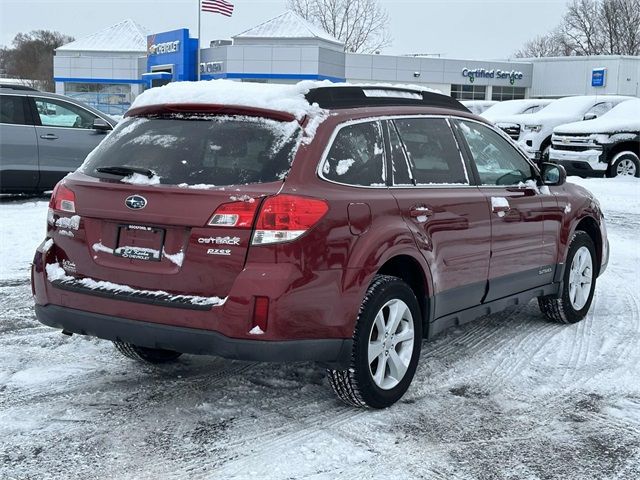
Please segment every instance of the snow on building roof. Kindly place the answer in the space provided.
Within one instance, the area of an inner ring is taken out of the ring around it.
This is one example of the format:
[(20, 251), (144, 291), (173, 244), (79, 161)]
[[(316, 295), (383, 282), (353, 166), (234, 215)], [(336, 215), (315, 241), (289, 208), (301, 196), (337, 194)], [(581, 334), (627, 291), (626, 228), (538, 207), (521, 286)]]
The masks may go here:
[(94, 51), (137, 52), (146, 52), (147, 48), (147, 37), (149, 30), (130, 19), (127, 19), (123, 21), (92, 34), (57, 48), (56, 51)]
[(293, 11), (288, 11), (252, 28), (233, 36), (234, 39), (263, 38), (288, 38), (319, 39), (343, 46), (343, 42), (335, 38), (322, 29), (312, 24)]

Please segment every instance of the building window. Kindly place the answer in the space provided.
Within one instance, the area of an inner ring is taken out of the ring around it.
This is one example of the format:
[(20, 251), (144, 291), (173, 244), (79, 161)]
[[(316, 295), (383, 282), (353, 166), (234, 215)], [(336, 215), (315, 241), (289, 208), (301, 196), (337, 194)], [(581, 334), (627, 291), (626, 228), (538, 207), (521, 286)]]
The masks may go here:
[(494, 86), (492, 90), (492, 100), (497, 101), (520, 99), (525, 99), (525, 87), (506, 87)]
[(474, 85), (464, 84), (466, 85), (457, 85), (453, 84), (455, 85), (451, 85), (451, 96), (458, 100), (486, 100), (486, 86)]
[(131, 84), (84, 83), (65, 82), (64, 87), (65, 95), (81, 101), (105, 113), (113, 115), (123, 115), (131, 104)]

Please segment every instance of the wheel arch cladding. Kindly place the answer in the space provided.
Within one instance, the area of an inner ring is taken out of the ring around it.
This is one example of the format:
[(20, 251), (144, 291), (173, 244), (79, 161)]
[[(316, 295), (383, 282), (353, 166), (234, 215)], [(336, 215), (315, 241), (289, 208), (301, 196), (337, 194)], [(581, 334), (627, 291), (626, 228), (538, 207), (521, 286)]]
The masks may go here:
[[(612, 147), (609, 156), (608, 161), (611, 162), (613, 161), (614, 157), (620, 153), (628, 151), (633, 153), (640, 158), (640, 142), (637, 140), (631, 140), (618, 143)], [(638, 137), (640, 140), (640, 135)]]
[[(407, 283), (413, 291), (417, 299), (423, 321), (423, 325), (426, 327), (429, 315), (427, 299), (429, 292), (428, 282), (423, 268), (416, 259), (408, 255), (397, 255), (386, 261), (378, 271), (377, 274), (398, 277)], [(423, 334), (427, 330), (423, 328)]]
[(596, 278), (599, 273), (601, 267), (603, 243), (600, 232), (600, 228), (596, 220), (590, 216), (586, 216), (579, 221), (575, 228), (574, 233), (578, 231), (582, 231), (589, 235), (589, 236), (593, 242), (596, 249)]

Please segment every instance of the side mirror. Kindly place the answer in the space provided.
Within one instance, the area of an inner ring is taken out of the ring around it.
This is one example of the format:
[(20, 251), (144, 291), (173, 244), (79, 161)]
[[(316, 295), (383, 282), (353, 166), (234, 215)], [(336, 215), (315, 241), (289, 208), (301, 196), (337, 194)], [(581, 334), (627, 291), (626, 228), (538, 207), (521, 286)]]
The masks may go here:
[(556, 164), (547, 162), (542, 162), (541, 167), (542, 181), (544, 185), (551, 186), (560, 186), (566, 183), (567, 174), (565, 168), (561, 165)]
[(107, 122), (103, 119), (99, 117), (98, 117), (94, 119), (92, 126), (93, 129), (99, 131), (103, 132), (107, 131), (112, 130), (112, 126)]
[(587, 113), (583, 118), (584, 121), (592, 120), (598, 118), (598, 117), (599, 116), (594, 113)]

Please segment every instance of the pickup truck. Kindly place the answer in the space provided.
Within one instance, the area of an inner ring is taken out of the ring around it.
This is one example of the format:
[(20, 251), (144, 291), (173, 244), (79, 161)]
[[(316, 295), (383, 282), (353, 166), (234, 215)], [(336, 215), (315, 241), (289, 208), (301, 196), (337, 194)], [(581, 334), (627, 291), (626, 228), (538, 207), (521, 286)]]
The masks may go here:
[(520, 115), (517, 122), (521, 129), (518, 143), (529, 157), (539, 163), (546, 161), (549, 157), (549, 149), (551, 145), (551, 138), (555, 127), (572, 122), (592, 120), (601, 116), (610, 110), (619, 103), (633, 97), (606, 95), (608, 96), (579, 96), (560, 98), (538, 112), (533, 114)]
[(613, 177), (625, 175), (639, 177), (640, 170), (640, 99), (633, 99), (622, 102), (598, 119), (566, 124), (555, 128), (552, 138), (552, 147), (550, 151), (550, 161), (563, 165), (570, 175), (585, 176), (604, 176)]
[(521, 130), (518, 121), (518, 115), (536, 113), (554, 101), (551, 99), (518, 99), (516, 100), (509, 100), (500, 102), (492, 106), (480, 114), (480, 115), (493, 123), (500, 128), (511, 137), (514, 141), (518, 141)]

